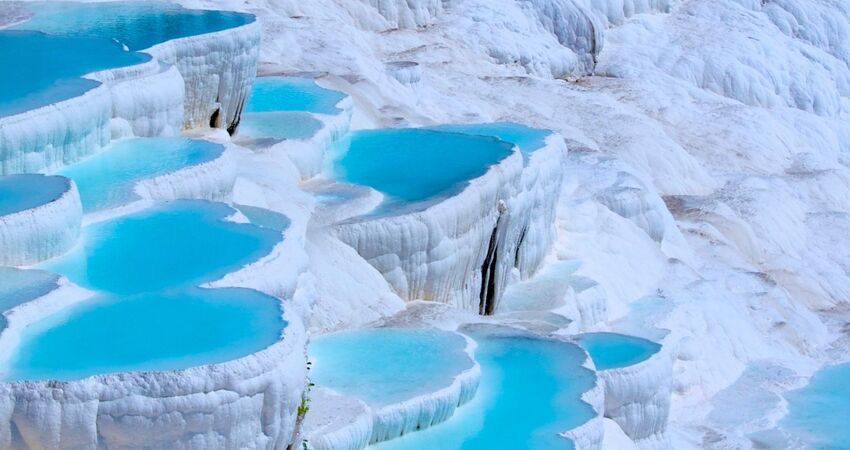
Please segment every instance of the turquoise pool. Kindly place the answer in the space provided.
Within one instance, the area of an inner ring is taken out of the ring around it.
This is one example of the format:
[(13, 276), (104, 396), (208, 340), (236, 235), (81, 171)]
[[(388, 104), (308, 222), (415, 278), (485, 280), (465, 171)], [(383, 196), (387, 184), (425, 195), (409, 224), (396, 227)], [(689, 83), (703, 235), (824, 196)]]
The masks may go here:
[(308, 139), (315, 135), (323, 126), (322, 122), (318, 120), (308, 113), (283, 111), (281, 112), (247, 113), (242, 114), (239, 130), (239, 136), (254, 139), (291, 140), (299, 140)]
[(471, 358), (465, 351), (467, 341), (457, 334), (433, 330), (380, 328), (338, 332), (312, 339), (307, 353), (314, 362), (311, 372), (311, 380), (319, 386), (329, 388), (342, 394), (356, 397), (373, 406), (383, 406), (396, 403), (449, 386), (457, 375), (473, 366)]
[(780, 421), (780, 427), (803, 441), (809, 448), (827, 450), (845, 450), (850, 448), (850, 428), (847, 423), (850, 416), (850, 364), (841, 364), (825, 368), (815, 373), (809, 384), (801, 389), (785, 394), (788, 404), (788, 415)]
[(146, 49), (169, 40), (220, 31), (248, 24), (255, 20), (254, 15), (227, 11), (186, 9), (176, 4), (163, 1), (129, 1), (118, 2), (79, 3), (75, 2), (36, 2), (24, 4), (33, 15), (30, 19), (14, 26), (15, 29), (40, 31), (51, 35), (99, 38), (108, 41), (115, 41), (133, 51)]
[(87, 37), (49, 35), (34, 31), (0, 30), (0, 64), (3, 68), (0, 72), (0, 83), (4, 88), (0, 90), (0, 117), (17, 114), (81, 95), (99, 85), (97, 81), (80, 78), (85, 74), (111, 68), (133, 65), (150, 60), (150, 55), (125, 51), (120, 44), (110, 40)]
[(244, 113), (263, 113), (287, 111), (293, 111), (308, 112), (333, 115), (342, 111), (335, 106), (346, 97), (345, 93), (319, 87), (314, 80), (296, 77), (270, 76), (269, 77), (256, 77), (251, 95), (244, 109)]
[(224, 152), (224, 146), (207, 141), (182, 138), (133, 138), (113, 142), (103, 151), (85, 160), (61, 169), (58, 173), (74, 180), (79, 190), (84, 211), (89, 212), (123, 205), (139, 198), (134, 191), (135, 186), (138, 181), (206, 162), (216, 159)]
[(616, 333), (599, 332), (582, 334), (577, 337), (578, 343), (586, 349), (598, 370), (605, 370), (626, 367), (645, 361), (661, 349), (661, 345), (645, 339)]
[(545, 146), (545, 139), (553, 133), (549, 130), (534, 128), (521, 124), (510, 122), (495, 122), (493, 123), (461, 124), (450, 124), (430, 127), (430, 129), (475, 135), (494, 137), (503, 141), (512, 143), (518, 146), (525, 155), (531, 154)]
[(62, 274), (81, 286), (105, 292), (120, 294), (134, 294), (192, 285), (214, 280), (230, 272), (265, 256), (282, 238), (282, 234), (278, 231), (250, 224), (232, 222), (223, 220), (237, 212), (225, 204), (193, 200), (182, 200), (159, 205), (141, 212), (88, 226), (83, 229), (80, 243), (68, 254), (41, 264), (40, 268)]
[(375, 446), (376, 450), (407, 450), (458, 449), (473, 450), (512, 449), (544, 450), (573, 448), (573, 443), (558, 434), (583, 424), (595, 416), (593, 408), (581, 400), (581, 395), (595, 385), (595, 374), (582, 366), (585, 356), (581, 349), (571, 344), (500, 332), (477, 330), (469, 333), (478, 343), (475, 355), (482, 368), (481, 384), (475, 399), (462, 407), (446, 422)]
[(491, 137), (475, 136), (422, 129), (383, 129), (355, 132), (344, 142), (331, 163), (331, 171), (334, 178), (354, 184), (371, 187), (387, 196), (384, 205), (395, 205), (426, 200), (438, 196), (445, 196), (459, 191), (471, 180), (485, 174), (489, 168), (512, 154), (513, 145)]
[(70, 189), (70, 183), (68, 179), (60, 176), (48, 176), (37, 174), (22, 174), (16, 175), (0, 176), (0, 216), (12, 214), (47, 204), (58, 199)]
[(182, 290), (140, 294), (123, 297), (102, 295), (66, 309), (27, 326), (22, 333), (22, 339), (14, 354), (3, 369), (5, 379), (10, 381), (46, 379), (74, 380), (97, 374), (127, 371), (158, 371), (180, 369), (199, 365), (223, 362), (245, 356), (267, 347), (277, 341), (285, 325), (278, 299), (247, 289), (214, 289), (188, 288)]

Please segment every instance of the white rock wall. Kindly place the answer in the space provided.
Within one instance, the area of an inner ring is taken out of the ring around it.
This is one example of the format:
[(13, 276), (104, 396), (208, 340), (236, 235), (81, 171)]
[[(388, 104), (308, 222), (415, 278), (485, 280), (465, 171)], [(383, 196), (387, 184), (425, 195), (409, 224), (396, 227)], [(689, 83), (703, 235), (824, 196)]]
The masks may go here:
[(632, 366), (598, 371), (598, 376), (603, 382), (605, 394), (605, 416), (616, 422), (627, 436), (631, 438), (640, 448), (664, 448), (668, 446), (665, 432), (667, 427), (672, 391), (672, 360), (669, 352), (663, 348), (648, 359)]
[(184, 128), (200, 128), (210, 126), (213, 114), (218, 110), (218, 119), (212, 122), (219, 128), (236, 129), (244, 105), (249, 95), (256, 73), (261, 35), (261, 26), (255, 21), (242, 26), (217, 32), (177, 39), (159, 44), (145, 51), (159, 60), (176, 66), (185, 81)]
[[(421, 211), (393, 216), (361, 217), (338, 224), (335, 228), (340, 239), (353, 247), (383, 275), (402, 298), (408, 300), (421, 299), (445, 302), (473, 311), (483, 311), (481, 299), (489, 294), (482, 292), (482, 283), (489, 285), (491, 312), (495, 310), (511, 272), (516, 265), (524, 277), (532, 274), (542, 261), (555, 235), (554, 226), (555, 203), (561, 184), (561, 167), (566, 150), (562, 140), (553, 136), (547, 142), (547, 146), (533, 154), (527, 166), (523, 167), (522, 155), (516, 152), (492, 168), (484, 175), (471, 181), (463, 191)], [(495, 275), (493, 283), (484, 282), (483, 266), (490, 250), (491, 237), (495, 249), (491, 256), (492, 268), (486, 271)]]
[[(306, 381), (306, 333), (297, 312), (286, 309), (283, 315), (288, 324), (277, 343), (257, 353), (224, 363), (163, 372), (131, 372), (94, 376), (76, 381), (28, 381), (0, 383), (0, 447), (37, 449), (160, 448), (198, 449), (239, 448), (284, 448), (294, 437), (297, 410)], [(63, 295), (45, 297), (22, 305), (7, 313), (9, 325), (0, 338), (4, 355), (14, 345), (26, 324), (79, 300)]]
[(82, 208), (78, 191), (73, 181), (67, 180), (68, 186), (67, 191), (54, 201), (34, 208), (6, 215), (0, 216), (0, 265), (15, 266), (33, 264), (60, 255), (72, 247), (79, 236), (82, 216)]
[(0, 118), (0, 175), (34, 172), (56, 169), (90, 155), (109, 142), (110, 136), (109, 122), (112, 116), (110, 91), (104, 86), (99, 86), (80, 96), (15, 115)]

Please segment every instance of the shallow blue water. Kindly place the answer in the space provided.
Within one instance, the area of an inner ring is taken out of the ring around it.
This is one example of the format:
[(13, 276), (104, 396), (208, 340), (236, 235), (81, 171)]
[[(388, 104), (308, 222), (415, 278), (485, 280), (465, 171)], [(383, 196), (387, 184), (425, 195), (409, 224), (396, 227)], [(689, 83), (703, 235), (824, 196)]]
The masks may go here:
[(310, 374), (312, 382), (343, 394), (356, 397), (371, 405), (380, 406), (400, 402), (421, 394), (432, 392), (450, 385), (456, 375), (472, 366), (472, 362), (465, 351), (466, 341), (461, 336), (451, 333), (433, 330), (394, 329), (382, 328), (340, 332), (312, 339), (308, 352), (314, 363)]
[(496, 122), (492, 123), (466, 124), (448, 124), (429, 128), (432, 129), (460, 133), (493, 137), (517, 145), (524, 154), (530, 154), (545, 146), (545, 139), (551, 134), (551, 130), (540, 129), (529, 127), (525, 125), (511, 122)]
[(850, 418), (850, 364), (841, 364), (822, 369), (816, 373), (808, 385), (801, 389), (789, 393), (785, 395), (789, 403), (789, 414), (780, 422), (780, 426), (807, 444), (809, 448), (827, 450), (843, 450), (850, 449), (850, 429), (848, 425)]
[[(46, 295), (58, 287), (59, 276), (53, 273), (37, 270), (31, 270), (8, 267), (0, 267), (0, 312), (7, 311), (19, 305)], [(6, 317), (0, 314), (0, 332), (6, 327)]]
[(323, 126), (322, 122), (305, 112), (281, 111), (283, 112), (243, 113), (239, 127), (239, 135), (255, 139), (272, 139), (276, 140), (295, 139), (307, 139), (315, 135)]
[(586, 349), (598, 370), (604, 370), (629, 366), (639, 363), (649, 358), (661, 349), (661, 345), (651, 341), (637, 337), (614, 333), (600, 332), (583, 334), (577, 337), (578, 343)]
[(29, 19), (0, 32), (0, 87), (0, 117), (19, 113), (78, 96), (100, 84), (95, 81), (79, 77), (95, 71), (131, 65), (150, 60), (150, 55), (135, 52), (172, 39), (218, 31), (242, 25), (254, 20), (253, 15), (231, 12), (190, 10), (165, 2), (138, 2), (81, 3), (67, 2), (34, 2), (20, 5), (33, 15)]
[(132, 65), (149, 60), (149, 55), (127, 52), (118, 43), (108, 40), (86, 37), (54, 36), (32, 31), (1, 30), (0, 35), (0, 83), (0, 117), (12, 115), (78, 96), (99, 85), (97, 81), (79, 78), (87, 73), (117, 67)]
[(29, 325), (22, 334), (21, 342), (7, 367), (3, 367), (5, 380), (22, 380), (45, 379), (74, 380), (97, 374), (125, 371), (157, 371), (178, 369), (230, 360), (256, 352), (276, 342), (286, 324), (281, 317), (280, 305), (277, 299), (249, 289), (212, 289), (188, 288), (183, 290), (119, 297), (103, 295), (66, 309)]
[(114, 40), (127, 47), (131, 51), (143, 50), (168, 40), (220, 31), (244, 25), (255, 20), (253, 15), (229, 11), (199, 10), (186, 9), (178, 5), (162, 1), (130, 1), (124, 2), (86, 3), (64, 2), (37, 2), (25, 4), (33, 15), (28, 21), (18, 24), (13, 28), (40, 31), (50, 34), (65, 36), (81, 36), (99, 38), (109, 41)]
[(222, 220), (236, 212), (230, 207), (220, 203), (191, 200), (182, 200), (156, 206), (138, 213), (85, 227), (79, 244), (68, 254), (41, 264), (42, 269), (60, 273), (79, 285), (102, 291), (121, 294), (132, 294), (193, 285), (214, 280), (264, 256), (282, 239), (280, 232), (250, 224), (235, 223)]
[(244, 111), (248, 113), (287, 111), (299, 111), (333, 115), (342, 111), (335, 106), (347, 96), (340, 92), (320, 87), (313, 80), (295, 77), (259, 77), (255, 79), (252, 92), (246, 105)]
[(383, 450), (442, 450), (461, 449), (468, 450), (523, 449), (536, 450), (573, 449), (572, 442), (559, 436), (561, 432), (575, 428), (595, 416), (592, 407), (580, 399), (581, 395), (593, 387), (595, 379), (592, 371), (581, 367), (585, 357), (581, 349), (573, 345), (529, 337), (507, 336), (486, 332), (472, 332), (472, 336), (478, 344), (475, 355), (482, 368), (481, 384), (475, 399), (457, 410), (454, 416), (444, 423), (379, 444), (373, 448)]
[(37, 174), (22, 174), (16, 175), (0, 176), (0, 216), (6, 215), (34, 208), (51, 202), (62, 196), (70, 188), (69, 179), (58, 176), (48, 176)]
[(420, 129), (384, 129), (354, 132), (332, 162), (332, 171), (335, 178), (351, 183), (371, 187), (388, 196), (386, 202), (392, 204), (421, 201), (440, 195), (448, 195), (462, 189), (468, 181), (486, 173), (489, 168), (511, 154), (513, 145), (493, 138)]
[(154, 177), (189, 166), (196, 165), (218, 158), (224, 151), (224, 146), (207, 141), (178, 138), (135, 138), (117, 141), (111, 144), (102, 152), (85, 160), (64, 168), (57, 173), (75, 180), (80, 193), (83, 207), (86, 212), (119, 206), (139, 198), (134, 191), (135, 183), (142, 179)]
[(287, 230), (291, 222), (287, 216), (278, 212), (258, 207), (246, 205), (235, 204), (235, 206), (252, 224), (281, 232)]

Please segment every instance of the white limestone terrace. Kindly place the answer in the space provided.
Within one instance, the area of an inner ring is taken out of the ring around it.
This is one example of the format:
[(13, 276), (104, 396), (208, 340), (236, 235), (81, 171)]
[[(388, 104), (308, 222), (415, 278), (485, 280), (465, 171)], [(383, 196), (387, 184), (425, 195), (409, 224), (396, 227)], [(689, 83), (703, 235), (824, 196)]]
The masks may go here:
[(239, 144), (267, 154), (274, 158), (288, 158), (297, 168), (303, 181), (321, 173), (327, 153), (338, 140), (349, 131), (353, 112), (353, 101), (344, 93), (322, 87), (317, 80), (300, 76), (286, 76), (266, 74), (255, 79), (253, 91), (244, 108), (242, 125), (235, 141)]
[(477, 391), (481, 372), (480, 365), (473, 359), (474, 341), (455, 332), (423, 328), (368, 328), (359, 330), (346, 331), (315, 337), (308, 350), (312, 364), (310, 378), (320, 390), (316, 398), (309, 393), (311, 412), (317, 415), (306, 423), (302, 435), (311, 448), (363, 448), (366, 444), (385, 441), (439, 424), (453, 415), (455, 410), (471, 400)]
[[(93, 367), (86, 367), (82, 378), (70, 368), (56, 380), (26, 377), (22, 380), (7, 380), (0, 384), (0, 446), (7, 448), (81, 448), (153, 446), (157, 447), (218, 448), (225, 446), (260, 448), (280, 448), (291, 444), (297, 430), (298, 408), (306, 382), (306, 331), (303, 324), (303, 307), (292, 299), (297, 285), (281, 286), (286, 282), (297, 282), (305, 266), (299, 263), (301, 247), (276, 244), (264, 258), (210, 283), (218, 289), (193, 290), (221, 296), (263, 296), (251, 290), (234, 290), (228, 286), (252, 284), (253, 278), (261, 279), (253, 284), (265, 288), (270, 286), (264, 280), (274, 273), (274, 286), (280, 293), (288, 288), (289, 295), (282, 301), (276, 298), (284, 327), (269, 346), (236, 359), (159, 371), (140, 370), (90, 375)], [(7, 377), (17, 346), (33, 337), (27, 330), (34, 324), (50, 323), (52, 317), (87, 308), (103, 303), (90, 291), (76, 287), (65, 279), (43, 272), (48, 278), (0, 295), (10, 308), (3, 313), (9, 324), (0, 336), (0, 356)], [(226, 220), (241, 222), (251, 220), (263, 235), (280, 234), (290, 227), (285, 217), (242, 206), (243, 213), (235, 213)], [(94, 271), (81, 280), (95, 288), (118, 289), (132, 288), (133, 284), (116, 284), (111, 275), (95, 280), (98, 264), (110, 262), (90, 260), (86, 265)], [(110, 266), (116, 270), (115, 277), (132, 266), (132, 261)], [(132, 278), (162, 282), (162, 277), (131, 273)], [(141, 248), (125, 248), (131, 253), (149, 245), (140, 242)], [(166, 298), (169, 305), (181, 299), (176, 298)], [(215, 211), (225, 207), (206, 204)], [(20, 271), (16, 272), (9, 275), (21, 279)], [(175, 212), (186, 207), (172, 206)], [(131, 236), (126, 244), (135, 245)], [(180, 327), (192, 327), (184, 321)], [(71, 271), (75, 279), (81, 275)]]
[[(0, 383), (0, 445), (7, 448), (85, 448), (137, 446), (143, 442), (148, 446), (161, 447), (213, 448), (230, 445), (255, 448), (278, 448), (287, 446), (295, 432), (296, 412), (306, 378), (304, 347), (306, 334), (296, 313), (286, 310), (283, 315), (287, 325), (277, 342), (266, 349), (232, 361), (164, 372), (131, 372), (92, 376), (76, 381), (21, 381)], [(47, 299), (27, 302), (7, 315), (9, 326), (2, 336), (5, 343), (20, 331), (20, 327), (54, 308)], [(68, 296), (61, 298), (67, 308)]]
[[(206, 32), (189, 10), (165, 3), (154, 4), (111, 2), (95, 4), (54, 2), (50, 3), (24, 3), (24, 9), (38, 4), (38, 13), (13, 26), (17, 31), (3, 30), (5, 34), (20, 32), (46, 33), (50, 39), (106, 39), (116, 39), (132, 51), (143, 50), (154, 57), (129, 63), (110, 63), (106, 55), (98, 62), (102, 67), (121, 66), (88, 74), (74, 83), (89, 83), (83, 90), (23, 111), (0, 117), (0, 157), (3, 174), (53, 170), (97, 151), (108, 143), (114, 135), (159, 136), (175, 135), (185, 128), (220, 127), (234, 133), (255, 74), (260, 35), (259, 26), (251, 15), (210, 11), (204, 13), (224, 17), (218, 31)], [(180, 25), (181, 15), (188, 25), (176, 28), (161, 24), (152, 28), (151, 22), (173, 20)], [(149, 29), (160, 29), (162, 34), (147, 33), (146, 24)], [(108, 16), (113, 20), (96, 20)]]
[(159, 202), (181, 199), (201, 199), (219, 201), (230, 200), (236, 176), (236, 163), (232, 144), (213, 133), (204, 133), (203, 138), (129, 138), (112, 141), (102, 152), (63, 168), (56, 173), (74, 180), (79, 190), (86, 222), (103, 219), (139, 210)]
[[(423, 299), (443, 302), (484, 314), (491, 314), (497, 309), (500, 298), (514, 271), (523, 279), (534, 273), (554, 238), (554, 193), (560, 191), (562, 173), (560, 168), (567, 151), (561, 137), (553, 134), (546, 137), (541, 147), (524, 154), (517, 148), (508, 156), (489, 167), (484, 174), (467, 182), (448, 194), (444, 192), (423, 201), (421, 195), (401, 190), (401, 194), (420, 201), (393, 203), (392, 180), (374, 180), (378, 191), (385, 191), (385, 202), (375, 212), (343, 221), (334, 227), (341, 240), (349, 244), (387, 279), (401, 297), (408, 300)], [(467, 158), (461, 153), (432, 156), (425, 146), (412, 151), (423, 163), (415, 168), (406, 166), (403, 155), (397, 168), (388, 163), (385, 172), (401, 177), (408, 171), (434, 170), (441, 171), (440, 157)], [(348, 168), (343, 160), (338, 170), (348, 181), (352, 180), (351, 168), (357, 165), (358, 155)], [(391, 134), (381, 145), (398, 146), (397, 152), (405, 153), (404, 143), (395, 143)], [(343, 150), (343, 159), (349, 158), (350, 150)], [(361, 183), (369, 186), (369, 175)], [(387, 160), (386, 156), (373, 155), (380, 160)], [(491, 138), (478, 133), (479, 138)]]
[(586, 349), (592, 360), (604, 390), (604, 415), (618, 424), (620, 429), (640, 448), (670, 448), (670, 443), (665, 433), (667, 428), (673, 380), (673, 359), (670, 353), (660, 345), (646, 339), (614, 333), (598, 332), (577, 335), (572, 338)]
[(73, 246), (79, 234), (82, 217), (82, 210), (79, 193), (75, 184), (67, 178), (58, 176), (47, 176), (35, 174), (0, 176), (0, 238), (0, 266), (6, 265), (11, 266), (33, 264), (63, 253)]

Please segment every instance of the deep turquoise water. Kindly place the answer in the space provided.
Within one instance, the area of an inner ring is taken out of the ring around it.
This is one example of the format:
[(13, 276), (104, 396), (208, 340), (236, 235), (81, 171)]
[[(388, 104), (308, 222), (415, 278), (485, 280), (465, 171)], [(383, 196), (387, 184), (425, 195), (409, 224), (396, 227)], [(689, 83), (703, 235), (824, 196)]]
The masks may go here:
[(347, 96), (343, 93), (320, 87), (313, 80), (304, 78), (276, 76), (272, 77), (259, 77), (255, 79), (251, 96), (246, 104), (244, 111), (248, 113), (253, 113), (285, 111), (299, 111), (333, 115), (342, 111), (335, 106)]
[(216, 279), (264, 256), (283, 238), (280, 232), (250, 224), (235, 223), (223, 220), (236, 212), (230, 207), (220, 203), (192, 200), (182, 200), (159, 205), (141, 212), (88, 226), (83, 229), (80, 243), (70, 252), (58, 258), (41, 264), (39, 268), (63, 274), (79, 285), (101, 291), (120, 294), (133, 294), (194, 285)]
[(452, 124), (442, 125), (429, 128), (437, 130), (468, 134), (494, 137), (501, 140), (517, 145), (524, 154), (530, 154), (545, 146), (545, 139), (551, 134), (551, 130), (540, 129), (529, 127), (525, 125), (511, 122), (496, 122), (492, 123), (466, 124)]
[(37, 174), (22, 174), (16, 175), (0, 176), (0, 216), (6, 215), (34, 208), (51, 202), (62, 196), (70, 188), (69, 179), (58, 176), (48, 176)]
[(331, 170), (335, 178), (351, 183), (371, 187), (388, 196), (386, 202), (390, 204), (421, 201), (440, 195), (447, 195), (460, 191), (468, 181), (485, 174), (489, 168), (511, 154), (513, 145), (493, 138), (421, 129), (383, 129), (353, 132), (350, 139), (341, 144), (340, 154), (333, 158)]
[(56, 35), (100, 38), (109, 41), (114, 40), (127, 47), (131, 51), (143, 50), (168, 40), (220, 31), (244, 25), (255, 20), (253, 15), (229, 11), (199, 10), (186, 9), (178, 5), (162, 1), (131, 1), (125, 2), (83, 3), (67, 2), (37, 2), (25, 4), (34, 15), (30, 19), (15, 26), (16, 29), (34, 30)]
[(573, 442), (558, 436), (562, 432), (572, 429), (595, 417), (594, 409), (580, 399), (582, 394), (593, 387), (595, 380), (593, 372), (581, 366), (585, 358), (581, 349), (574, 345), (529, 337), (509, 336), (479, 331), (470, 334), (478, 343), (475, 355), (482, 368), (481, 384), (475, 399), (463, 406), (446, 422), (375, 446), (375, 450), (450, 450), (457, 449), (472, 450), (517, 449), (540, 450), (573, 449)]
[(614, 333), (599, 332), (583, 334), (577, 337), (578, 343), (586, 349), (598, 370), (604, 370), (629, 366), (642, 362), (661, 350), (661, 345), (651, 341), (637, 337)]
[(382, 328), (340, 332), (313, 338), (307, 351), (314, 362), (310, 375), (312, 382), (343, 394), (356, 397), (371, 405), (380, 406), (400, 402), (421, 394), (435, 391), (450, 385), (456, 375), (472, 366), (472, 362), (465, 351), (466, 341), (460, 335), (435, 330), (393, 329)]
[(239, 127), (239, 135), (255, 139), (272, 139), (276, 140), (295, 139), (307, 139), (315, 135), (323, 126), (322, 122), (305, 112), (281, 111), (283, 112), (243, 113)]
[(53, 36), (31, 31), (0, 30), (0, 79), (0, 117), (16, 114), (81, 95), (101, 83), (81, 78), (81, 76), (95, 71), (136, 64), (149, 60), (150, 56), (144, 54), (127, 52), (114, 41), (87, 37)]
[(188, 288), (183, 290), (121, 297), (103, 295), (66, 309), (29, 325), (23, 333), (21, 342), (7, 367), (3, 367), (5, 380), (23, 380), (46, 379), (73, 380), (97, 374), (125, 371), (157, 371), (178, 369), (231, 360), (256, 352), (276, 342), (285, 326), (278, 299), (247, 289), (214, 289)]
[(74, 180), (79, 190), (84, 210), (89, 212), (122, 205), (138, 199), (134, 191), (135, 184), (140, 180), (157, 176), (189, 166), (196, 165), (218, 158), (225, 150), (222, 145), (207, 141), (182, 138), (133, 138), (114, 142), (101, 152), (87, 159), (61, 169), (58, 173)]
[(822, 369), (815, 374), (808, 385), (801, 389), (785, 394), (788, 403), (789, 413), (780, 423), (781, 427), (806, 443), (809, 448), (825, 450), (845, 450), (850, 449), (850, 400), (850, 364), (841, 364)]

